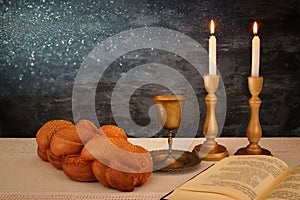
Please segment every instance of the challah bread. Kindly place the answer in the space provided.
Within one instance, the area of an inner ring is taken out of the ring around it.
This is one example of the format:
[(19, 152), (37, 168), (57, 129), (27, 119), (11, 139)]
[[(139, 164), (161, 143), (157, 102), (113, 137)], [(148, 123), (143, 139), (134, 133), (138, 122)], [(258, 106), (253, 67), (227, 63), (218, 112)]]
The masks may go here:
[(42, 160), (49, 161), (52, 165), (58, 169), (62, 169), (70, 179), (78, 181), (99, 181), (104, 185), (122, 191), (133, 191), (135, 186), (139, 186), (145, 183), (151, 175), (153, 167), (152, 160), (149, 152), (141, 146), (131, 144), (127, 139), (125, 131), (118, 127), (113, 125), (105, 125), (98, 129), (93, 123), (87, 120), (81, 120), (75, 125), (71, 122), (64, 120), (54, 120), (43, 125), (37, 133), (37, 142), (38, 146), (37, 153)]
[[(118, 190), (125, 191), (132, 191), (135, 186), (139, 186), (145, 183), (151, 175), (153, 167), (152, 160), (150, 154), (147, 150), (142, 147), (132, 144), (125, 139), (123, 133), (125, 132), (115, 128), (108, 128), (113, 125), (109, 125), (101, 132), (97, 135), (88, 142), (83, 149), (80, 156), (84, 160), (90, 161), (95, 160), (92, 167), (95, 176), (99, 182), (106, 186), (114, 188)], [(111, 134), (112, 137), (108, 137), (105, 135), (111, 135), (109, 134), (105, 133), (105, 129), (117, 131)], [(118, 132), (121, 135), (118, 138)]]
[(62, 168), (65, 174), (71, 179), (77, 181), (81, 181), (86, 182), (95, 181), (97, 180), (94, 175), (92, 169), (92, 167), (93, 161), (85, 161), (80, 158), (79, 155), (69, 155), (65, 157), (62, 166)]
[(38, 146), (37, 151), (37, 153), (40, 159), (44, 160), (42, 161), (47, 161), (48, 162), (49, 161), (47, 155), (47, 153), (43, 151), (40, 150)]
[(64, 128), (57, 131), (52, 137), (52, 138), (50, 142), (50, 148), (53, 154), (57, 156), (75, 155), (80, 153), (83, 147), (83, 144), (77, 132), (75, 125), (74, 125), (67, 128)]
[(52, 152), (49, 148), (46, 152), (47, 152), (47, 157), (49, 162), (56, 168), (61, 170), (62, 169), (63, 159), (64, 161), (64, 156), (57, 156), (54, 154)]
[(127, 140), (127, 136), (124, 130), (122, 129), (117, 126), (111, 125), (104, 125), (99, 128), (99, 131), (106, 135), (109, 138), (116, 138), (120, 140), (122, 139)]
[(38, 145), (37, 152), (40, 158), (45, 161), (48, 161), (46, 150), (50, 148), (50, 142), (52, 138), (53, 135), (59, 130), (63, 128), (66, 128), (75, 125), (71, 122), (66, 120), (51, 120), (43, 125), (38, 131), (36, 135), (36, 141)]

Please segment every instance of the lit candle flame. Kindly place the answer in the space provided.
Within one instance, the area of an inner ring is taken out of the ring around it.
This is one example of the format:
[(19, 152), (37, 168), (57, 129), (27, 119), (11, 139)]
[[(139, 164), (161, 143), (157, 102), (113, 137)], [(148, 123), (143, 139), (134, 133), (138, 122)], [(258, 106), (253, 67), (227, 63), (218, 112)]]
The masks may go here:
[(258, 25), (256, 21), (255, 21), (253, 25), (253, 31), (254, 35), (256, 35), (258, 31)]
[(210, 23), (210, 30), (211, 34), (214, 34), (215, 30), (215, 25), (213, 20), (211, 20)]

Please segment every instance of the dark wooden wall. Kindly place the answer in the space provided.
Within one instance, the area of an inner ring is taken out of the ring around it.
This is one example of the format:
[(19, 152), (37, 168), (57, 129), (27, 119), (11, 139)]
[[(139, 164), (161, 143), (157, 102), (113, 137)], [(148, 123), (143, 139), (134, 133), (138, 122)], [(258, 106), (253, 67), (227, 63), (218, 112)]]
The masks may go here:
[[(264, 136), (300, 136), (300, 44), (299, 40), (300, 14), (300, 4), (298, 0), (260, 0), (195, 0), (179, 1), (167, 0), (157, 1), (135, 0), (129, 1), (121, 0), (99, 1), (12, 1), (2, 0), (0, 4), (0, 31), (0, 137), (34, 137), (37, 130), (42, 124), (52, 119), (64, 119), (73, 120), (72, 111), (72, 89), (77, 72), (81, 64), (93, 48), (102, 41), (120, 32), (141, 27), (161, 27), (175, 30), (185, 34), (198, 42), (206, 49), (208, 48), (208, 23), (212, 18), (217, 22), (218, 54), (217, 58), (220, 72), (225, 85), (227, 100), (227, 112), (225, 124), (221, 136), (245, 136), (249, 116), (247, 78), (250, 74), (251, 56), (251, 42), (252, 36), (251, 25), (255, 19), (259, 22), (259, 33), (261, 40), (261, 74), (264, 78), (264, 86), (261, 95), (262, 103), (260, 117)], [(137, 65), (153, 62), (161, 63), (172, 66), (180, 71), (192, 70), (186, 76), (198, 90), (197, 94), (199, 98), (201, 111), (201, 119), (198, 136), (202, 136), (202, 128), (205, 112), (203, 81), (200, 76), (195, 76), (190, 64), (183, 59), (167, 52), (146, 49), (134, 52), (130, 52), (125, 56), (116, 60), (105, 73), (107, 77), (99, 82), (96, 98), (96, 103), (99, 122), (103, 124), (114, 123), (110, 109), (110, 96), (115, 83), (121, 75)], [(136, 91), (131, 101), (131, 116), (138, 124), (146, 125), (149, 120), (147, 114), (150, 102), (147, 98), (160, 87), (156, 85), (148, 85)]]

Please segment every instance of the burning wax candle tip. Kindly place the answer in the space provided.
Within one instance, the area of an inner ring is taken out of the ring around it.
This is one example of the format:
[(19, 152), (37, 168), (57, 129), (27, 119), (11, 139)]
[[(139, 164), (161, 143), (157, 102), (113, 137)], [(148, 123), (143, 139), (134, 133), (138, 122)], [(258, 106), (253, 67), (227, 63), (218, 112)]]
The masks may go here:
[(211, 20), (210, 23), (210, 32), (213, 36), (215, 32), (215, 25), (213, 20)]
[(257, 35), (258, 29), (258, 25), (256, 21), (255, 21), (253, 25), (253, 34), (256, 35)]

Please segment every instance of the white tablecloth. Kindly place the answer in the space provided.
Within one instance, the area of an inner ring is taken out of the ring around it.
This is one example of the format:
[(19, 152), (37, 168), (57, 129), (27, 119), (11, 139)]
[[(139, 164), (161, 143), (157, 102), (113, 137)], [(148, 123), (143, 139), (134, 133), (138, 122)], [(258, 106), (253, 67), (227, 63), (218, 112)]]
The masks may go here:
[[(191, 169), (185, 171), (169, 172), (159, 172), (153, 173), (149, 181), (140, 187), (136, 187), (133, 192), (122, 192), (105, 187), (98, 182), (87, 183), (72, 181), (64, 174), (64, 172), (53, 167), (50, 163), (40, 160), (36, 153), (36, 145), (35, 138), (26, 139), (4, 138), (0, 138), (0, 199), (112, 199), (116, 200), (123, 199), (158, 199), (160, 198), (209, 166), (213, 164), (212, 162), (206, 162), (202, 161), (199, 165)], [(261, 146), (270, 150), (274, 155), (287, 163), (291, 168), (300, 163), (300, 138), (263, 138), (260, 142)], [(163, 138), (133, 138), (129, 140), (135, 144), (143, 146), (149, 150), (154, 150), (167, 148), (167, 139)], [(227, 147), (231, 156), (238, 148), (246, 146), (248, 142), (246, 138), (219, 138), (217, 141)], [(181, 138), (174, 138), (174, 149), (192, 150), (194, 146), (203, 142), (202, 138), (193, 139)]]

